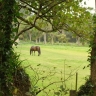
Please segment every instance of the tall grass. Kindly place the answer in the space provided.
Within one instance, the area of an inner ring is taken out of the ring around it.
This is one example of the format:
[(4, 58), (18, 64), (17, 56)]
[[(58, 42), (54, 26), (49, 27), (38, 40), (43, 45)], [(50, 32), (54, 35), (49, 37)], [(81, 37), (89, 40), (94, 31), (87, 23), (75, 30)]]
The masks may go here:
[[(19, 57), (21, 58), (19, 59), (24, 60), (22, 66), (25, 67), (30, 65), (36, 72), (36, 73), (34, 74), (39, 73), (39, 77), (50, 76), (43, 81), (41, 80), (42, 81), (35, 82), (36, 80), (33, 82), (32, 80), (33, 85), (36, 83), (36, 86), (40, 87), (38, 88), (43, 88), (43, 87), (48, 85), (49, 83), (53, 82), (67, 79), (67, 81), (65, 83), (67, 88), (70, 89), (75, 89), (75, 77), (76, 79), (75, 73), (78, 72), (78, 89), (85, 81), (85, 79), (84, 78), (90, 74), (90, 69), (86, 66), (90, 63), (87, 61), (88, 55), (88, 47), (69, 46), (59, 45), (39, 45), (41, 48), (41, 56), (37, 56), (37, 52), (36, 51), (35, 56), (33, 56), (29, 54), (29, 50), (32, 44), (19, 44), (16, 49), (14, 46), (15, 51), (22, 56)], [(47, 88), (47, 93), (44, 91), (37, 95), (40, 96), (47, 96), (46, 93), (49, 96), (54, 96), (52, 92), (54, 91), (58, 91), (60, 89), (58, 89), (61, 84), (62, 83), (57, 83), (59, 84), (54, 84), (51, 86)], [(27, 67), (27, 71), (30, 76), (31, 80), (33, 79), (34, 75), (33, 77), (34, 71), (32, 69), (28, 68)], [(71, 76), (72, 77), (68, 78), (70, 74)]]

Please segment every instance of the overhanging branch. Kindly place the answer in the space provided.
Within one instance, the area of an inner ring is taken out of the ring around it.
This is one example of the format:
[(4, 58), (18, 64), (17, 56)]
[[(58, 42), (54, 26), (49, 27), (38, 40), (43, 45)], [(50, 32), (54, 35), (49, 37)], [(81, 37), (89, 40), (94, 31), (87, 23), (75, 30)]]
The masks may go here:
[(53, 32), (55, 30), (51, 29), (53, 30), (46, 30), (42, 29), (35, 24), (33, 24), (27, 20), (22, 17), (16, 17), (19, 19), (31, 26), (32, 26), (32, 29), (34, 27), (39, 30), (39, 31), (48, 33), (49, 32)]
[(14, 43), (21, 34), (33, 28), (35, 26), (31, 26), (29, 27), (25, 29), (24, 29), (17, 34), (14, 39), (13, 42)]

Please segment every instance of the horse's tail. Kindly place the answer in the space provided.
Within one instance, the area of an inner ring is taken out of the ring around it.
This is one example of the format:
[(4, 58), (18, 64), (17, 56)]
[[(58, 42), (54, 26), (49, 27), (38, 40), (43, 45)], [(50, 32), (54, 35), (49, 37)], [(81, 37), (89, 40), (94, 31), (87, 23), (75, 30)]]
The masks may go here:
[(31, 47), (30, 49), (30, 56), (31, 54)]

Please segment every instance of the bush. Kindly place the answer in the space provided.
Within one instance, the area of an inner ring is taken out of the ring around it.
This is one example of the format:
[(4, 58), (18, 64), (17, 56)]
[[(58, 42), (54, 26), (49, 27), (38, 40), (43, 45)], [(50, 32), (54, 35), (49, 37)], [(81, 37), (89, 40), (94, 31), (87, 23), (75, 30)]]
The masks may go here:
[(85, 84), (80, 87), (78, 92), (78, 96), (92, 96), (92, 92), (93, 94), (92, 89), (93, 86), (90, 79), (86, 79), (86, 80)]

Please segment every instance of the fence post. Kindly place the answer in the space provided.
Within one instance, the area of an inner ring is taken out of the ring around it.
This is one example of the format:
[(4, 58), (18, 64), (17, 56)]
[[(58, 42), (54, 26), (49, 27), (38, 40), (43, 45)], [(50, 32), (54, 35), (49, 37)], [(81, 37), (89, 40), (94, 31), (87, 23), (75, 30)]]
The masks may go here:
[(77, 87), (78, 77), (78, 73), (76, 71), (76, 84), (75, 89), (77, 92)]
[(76, 90), (70, 90), (70, 96), (76, 96), (77, 94)]
[(76, 71), (76, 81), (75, 90), (70, 90), (70, 96), (77, 96), (77, 85), (78, 77), (78, 73)]

